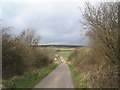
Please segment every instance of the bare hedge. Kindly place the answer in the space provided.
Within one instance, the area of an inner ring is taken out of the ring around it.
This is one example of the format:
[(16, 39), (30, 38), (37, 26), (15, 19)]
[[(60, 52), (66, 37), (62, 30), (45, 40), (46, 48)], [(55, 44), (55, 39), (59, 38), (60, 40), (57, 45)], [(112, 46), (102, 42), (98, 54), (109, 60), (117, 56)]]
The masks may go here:
[(52, 63), (53, 57), (50, 55), (49, 54), (48, 50), (35, 47), (33, 47), (33, 45), (37, 45), (39, 43), (40, 37), (38, 34), (37, 36), (34, 30), (30, 30), (30, 29), (25, 30), (18, 35), (19, 36), (15, 36), (11, 34), (10, 35), (9, 28), (3, 28), (2, 39), (2, 71), (3, 71), (2, 73), (3, 79), (7, 79), (17, 75), (21, 75), (27, 72), (28, 72), (39, 69), (48, 65), (51, 63)]

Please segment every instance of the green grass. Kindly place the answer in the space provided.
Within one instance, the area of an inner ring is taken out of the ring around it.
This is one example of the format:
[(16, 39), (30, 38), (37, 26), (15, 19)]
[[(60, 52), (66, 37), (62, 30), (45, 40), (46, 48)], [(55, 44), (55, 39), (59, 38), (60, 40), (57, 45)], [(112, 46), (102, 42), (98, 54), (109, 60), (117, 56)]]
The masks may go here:
[(72, 51), (61, 51), (57, 53), (59, 55), (63, 57), (67, 58), (74, 52)]
[(78, 71), (75, 67), (74, 65), (70, 64), (68, 64), (69, 67), (72, 74), (73, 80), (73, 81), (75, 88), (86, 88), (86, 87), (83, 83), (83, 79), (79, 72)]
[(32, 88), (33, 87), (41, 80), (51, 72), (58, 66), (58, 64), (54, 64), (50, 66), (49, 66), (46, 68), (44, 68), (38, 72), (37, 70), (37, 72), (33, 72), (28, 74), (25, 74), (21, 76), (18, 76), (11, 80), (6, 81), (3, 83), (6, 89), (7, 88)]

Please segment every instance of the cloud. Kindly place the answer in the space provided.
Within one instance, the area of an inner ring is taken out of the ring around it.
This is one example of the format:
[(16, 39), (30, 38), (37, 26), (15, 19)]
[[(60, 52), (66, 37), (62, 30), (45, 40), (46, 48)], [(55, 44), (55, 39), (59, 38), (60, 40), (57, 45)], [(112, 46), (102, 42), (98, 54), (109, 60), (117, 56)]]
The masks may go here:
[[(80, 5), (81, 7), (83, 2), (81, 2), (77, 0), (73, 1), (74, 0), (57, 2), (53, 0), (51, 1), (53, 2), (46, 2), (46, 0), (45, 1), (37, 3), (37, 2), (32, 3), (28, 2), (8, 2), (4, 4), (3, 9), (3, 13), (4, 25), (9, 26), (14, 26), (15, 28), (13, 32), (16, 34), (17, 34), (22, 30), (29, 27), (30, 28), (37, 29), (38, 33), (40, 34), (42, 38), (41, 40), (41, 44), (84, 44), (89, 41), (81, 42), (81, 39), (85, 37), (85, 35), (84, 37), (85, 32), (80, 32), (80, 29), (82, 29), (82, 25), (79, 22), (80, 19), (82, 19), (81, 14), (79, 8)], [(87, 38), (86, 39), (87, 41)]]

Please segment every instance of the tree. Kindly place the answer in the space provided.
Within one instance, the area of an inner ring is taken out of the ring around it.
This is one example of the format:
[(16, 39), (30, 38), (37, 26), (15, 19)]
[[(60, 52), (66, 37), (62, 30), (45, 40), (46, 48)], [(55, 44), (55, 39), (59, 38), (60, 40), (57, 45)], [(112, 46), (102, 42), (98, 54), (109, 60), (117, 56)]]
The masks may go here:
[[(83, 15), (85, 22), (83, 22), (87, 29), (88, 30), (87, 35), (89, 36), (90, 42), (91, 43), (89, 43), (94, 53), (94, 58), (96, 57), (100, 57), (104, 57), (104, 62), (106, 63), (106, 67), (108, 66), (113, 67), (117, 69), (117, 71), (113, 70), (112, 72), (115, 74), (116, 72), (118, 76), (117, 76), (119, 80), (119, 76), (120, 74), (119, 70), (120, 60), (120, 28), (120, 22), (118, 21), (120, 17), (120, 12), (118, 11), (120, 7), (117, 6), (120, 6), (116, 3), (110, 2), (103, 2), (105, 3), (101, 3), (96, 6), (91, 5), (90, 3), (86, 3), (85, 10), (83, 14)], [(98, 62), (102, 64), (102, 60), (100, 60), (98, 61), (98, 58), (97, 59)], [(118, 84), (119, 84), (119, 82), (118, 80)]]
[(25, 43), (29, 45), (37, 45), (38, 44), (40, 40), (40, 36), (36, 34), (36, 31), (34, 30), (32, 30), (28, 28), (28, 29), (25, 30), (21, 32), (17, 39), (18, 40), (20, 40)]

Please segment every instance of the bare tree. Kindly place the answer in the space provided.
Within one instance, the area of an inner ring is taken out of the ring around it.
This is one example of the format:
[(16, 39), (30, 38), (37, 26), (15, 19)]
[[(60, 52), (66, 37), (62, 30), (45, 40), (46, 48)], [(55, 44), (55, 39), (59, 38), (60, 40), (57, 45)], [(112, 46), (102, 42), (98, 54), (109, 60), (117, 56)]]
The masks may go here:
[(28, 44), (29, 45), (37, 45), (38, 44), (40, 40), (40, 36), (36, 34), (36, 31), (34, 30), (30, 30), (29, 28), (21, 32), (17, 39), (19, 40), (23, 40), (21, 41), (24, 42)]
[[(83, 22), (87, 29), (88, 30), (87, 35), (89, 36), (91, 48), (93, 49), (94, 55), (93, 54), (94, 58), (96, 54), (96, 58), (98, 56), (105, 57), (107, 58), (103, 61), (107, 62), (106, 66), (108, 63), (112, 66), (113, 66), (117, 68), (117, 72), (118, 78), (120, 74), (119, 70), (120, 60), (120, 54), (119, 50), (120, 46), (119, 42), (120, 38), (119, 36), (120, 30), (120, 26), (118, 21), (118, 17), (120, 12), (118, 11), (119, 9), (118, 4), (114, 2), (103, 2), (105, 3), (101, 3), (96, 6), (91, 5), (90, 3), (86, 3), (85, 7), (85, 11), (84, 11), (83, 15), (85, 22)], [(116, 71), (112, 71), (115, 73), (116, 73)], [(119, 80), (118, 83), (119, 85)]]
[[(105, 45), (107, 49), (106, 48), (107, 54), (105, 51), (106, 56), (111, 59), (115, 61), (112, 61), (116, 64), (118, 64), (118, 62), (119, 62), (117, 58), (118, 58), (117, 53), (118, 49), (117, 45), (118, 39), (118, 22), (117, 11), (118, 9), (117, 4), (113, 3), (108, 3), (100, 4), (100, 5), (96, 7), (92, 6), (88, 3), (87, 2), (85, 11), (84, 13), (85, 23), (87, 22), (87, 25), (86, 23), (88, 30), (89, 28), (89, 32), (87, 34), (90, 38), (93, 43), (96, 39), (96, 41), (100, 42)], [(112, 57), (111, 55), (112, 53)]]

